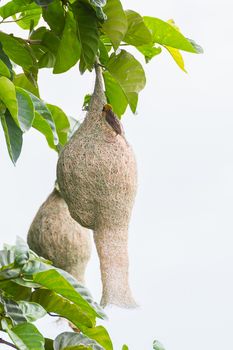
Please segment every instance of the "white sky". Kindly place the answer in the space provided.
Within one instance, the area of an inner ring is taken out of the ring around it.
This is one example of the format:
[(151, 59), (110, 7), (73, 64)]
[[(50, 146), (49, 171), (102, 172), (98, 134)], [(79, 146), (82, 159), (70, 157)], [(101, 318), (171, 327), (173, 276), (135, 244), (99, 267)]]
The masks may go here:
[[(140, 307), (134, 311), (112, 308), (107, 310), (110, 320), (107, 324), (117, 350), (126, 342), (131, 350), (151, 350), (153, 338), (160, 340), (168, 350), (216, 350), (233, 348), (232, 328), (233, 316), (233, 268), (232, 239), (233, 225), (232, 219), (233, 207), (233, 109), (232, 99), (233, 53), (232, 43), (233, 25), (233, 6), (231, 1), (204, 0), (174, 0), (156, 1), (123, 0), (124, 8), (137, 10), (144, 15), (152, 15), (165, 20), (173, 18), (186, 36), (194, 39), (204, 47), (205, 55), (184, 54), (188, 76), (179, 70), (166, 51), (146, 66), (147, 85), (140, 97), (137, 117), (127, 112), (123, 121), (129, 141), (134, 147), (138, 162), (139, 178), (139, 189), (130, 229), (130, 249), (131, 285)], [(52, 189), (55, 177), (56, 154), (48, 148), (44, 138), (35, 131), (31, 131), (24, 137), (24, 147), (16, 168), (11, 163), (7, 154), (2, 133), (0, 133), (0, 213), (0, 242), (14, 243), (16, 234), (26, 238), (28, 228), (38, 208)], [(39, 76), (41, 96), (49, 102), (60, 106), (70, 115), (80, 117), (83, 96), (92, 89), (93, 75), (80, 77), (76, 67), (66, 74), (54, 76), (47, 70), (43, 70)], [(87, 270), (87, 284), (97, 301), (100, 297), (100, 278), (97, 258), (95, 253)], [(51, 335), (58, 331), (55, 325), (48, 327), (47, 323), (40, 322), (41, 328)]]

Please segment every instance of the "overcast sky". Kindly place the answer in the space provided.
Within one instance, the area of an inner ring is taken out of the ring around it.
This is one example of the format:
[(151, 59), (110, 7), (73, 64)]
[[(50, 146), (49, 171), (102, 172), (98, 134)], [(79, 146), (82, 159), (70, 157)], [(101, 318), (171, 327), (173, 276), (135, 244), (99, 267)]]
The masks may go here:
[[(125, 9), (133, 9), (144, 15), (151, 15), (165, 20), (173, 18), (187, 37), (194, 39), (204, 47), (204, 55), (184, 54), (188, 75), (180, 70), (165, 51), (146, 66), (147, 84), (140, 97), (137, 115), (133, 116), (129, 111), (123, 118), (126, 134), (136, 153), (139, 175), (139, 188), (130, 229), (130, 249), (131, 286), (140, 307), (134, 311), (123, 310), (114, 307), (107, 310), (110, 320), (107, 325), (115, 344), (115, 349), (120, 350), (123, 343), (129, 344), (129, 350), (151, 350), (153, 339), (159, 339), (168, 350), (216, 350), (233, 348), (232, 326), (233, 322), (233, 237), (233, 104), (232, 100), (233, 60), (232, 36), (233, 32), (233, 1), (199, 0), (172, 0), (156, 1), (122, 0)], [(28, 228), (38, 208), (51, 191), (55, 179), (56, 153), (48, 148), (43, 136), (31, 130), (24, 138), (23, 150), (16, 167), (10, 163), (1, 131), (0, 136), (0, 243), (13, 243), (16, 235), (26, 238)], [(94, 75), (90, 74), (80, 77), (76, 67), (66, 74), (54, 76), (47, 69), (41, 72), (39, 78), (41, 95), (47, 102), (59, 105), (68, 115), (82, 118), (81, 106), (84, 94), (92, 91)], [(95, 251), (87, 272), (87, 284), (96, 300), (100, 300), (101, 288), (98, 262)], [(39, 326), (50, 335), (62, 330), (62, 325), (50, 327), (43, 321)]]

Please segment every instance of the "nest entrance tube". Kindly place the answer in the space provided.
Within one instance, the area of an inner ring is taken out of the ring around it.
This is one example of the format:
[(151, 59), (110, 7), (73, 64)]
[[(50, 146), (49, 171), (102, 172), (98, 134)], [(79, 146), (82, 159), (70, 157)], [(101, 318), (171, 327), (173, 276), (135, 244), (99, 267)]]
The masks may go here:
[(98, 254), (100, 258), (100, 263), (102, 283), (102, 293), (101, 306), (105, 307), (105, 306), (110, 304), (120, 306), (118, 307), (133, 308), (137, 306), (134, 300), (129, 286), (128, 277), (128, 254), (127, 231), (117, 229), (115, 230), (106, 230), (102, 229), (99, 233), (97, 230), (94, 234), (94, 238)]
[(101, 275), (103, 287), (102, 305), (114, 304), (123, 307), (132, 307), (136, 306), (131, 293), (128, 280), (128, 228), (137, 187), (137, 174), (136, 163), (133, 151), (123, 136), (117, 135), (102, 115), (102, 109), (106, 101), (103, 87), (101, 67), (96, 63), (96, 78), (94, 92), (91, 99), (89, 110), (82, 124), (60, 154), (57, 167), (57, 177), (60, 190), (68, 206), (72, 217), (82, 225), (94, 231), (94, 238), (100, 262)]

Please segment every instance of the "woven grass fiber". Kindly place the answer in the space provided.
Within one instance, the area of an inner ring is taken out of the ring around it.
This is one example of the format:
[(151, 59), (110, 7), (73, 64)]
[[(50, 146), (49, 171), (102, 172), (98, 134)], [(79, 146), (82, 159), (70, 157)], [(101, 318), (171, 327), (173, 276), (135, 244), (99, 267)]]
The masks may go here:
[(60, 154), (57, 167), (57, 178), (60, 190), (69, 208), (72, 217), (83, 226), (93, 230), (95, 243), (99, 257), (103, 290), (101, 302), (102, 307), (111, 304), (129, 308), (136, 306), (129, 286), (128, 275), (129, 262), (128, 257), (128, 229), (137, 186), (137, 173), (135, 157), (131, 147), (123, 135), (118, 135), (106, 121), (102, 114), (102, 109), (106, 101), (102, 81), (102, 74), (100, 66), (96, 65), (96, 79), (94, 92), (92, 96), (88, 112), (82, 124)]
[(74, 220), (70, 215), (67, 205), (57, 189), (54, 189), (53, 191), (39, 209), (30, 227), (27, 239), (29, 247), (40, 256), (52, 261), (55, 266), (61, 268), (74, 276), (81, 284), (85, 284), (85, 273), (86, 267), (91, 255), (91, 231), (83, 227)]

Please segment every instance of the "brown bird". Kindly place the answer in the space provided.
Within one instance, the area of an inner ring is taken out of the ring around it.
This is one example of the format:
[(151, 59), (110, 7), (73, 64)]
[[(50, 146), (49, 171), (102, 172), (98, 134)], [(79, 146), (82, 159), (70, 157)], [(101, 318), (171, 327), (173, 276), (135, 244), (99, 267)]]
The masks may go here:
[(103, 106), (102, 113), (103, 117), (105, 117), (105, 119), (108, 123), (114, 130), (117, 134), (122, 135), (122, 127), (120, 122), (118, 118), (114, 113), (112, 110), (112, 106), (110, 104), (106, 104)]

